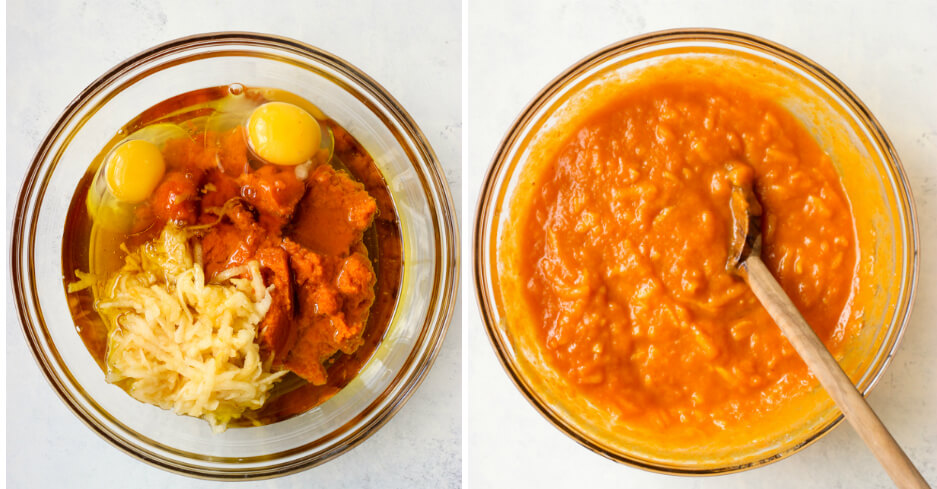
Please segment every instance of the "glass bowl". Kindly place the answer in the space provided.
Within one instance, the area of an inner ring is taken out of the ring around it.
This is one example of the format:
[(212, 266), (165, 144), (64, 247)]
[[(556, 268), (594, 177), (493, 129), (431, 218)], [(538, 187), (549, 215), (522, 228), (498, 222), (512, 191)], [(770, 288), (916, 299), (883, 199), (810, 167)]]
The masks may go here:
[[(452, 315), (458, 278), (458, 246), (455, 213), (440, 165), (427, 140), (405, 110), (376, 82), (337, 56), (293, 40), (267, 35), (234, 32), (203, 34), (167, 42), (125, 60), (92, 83), (64, 111), (41, 144), (24, 180), (15, 213), (12, 246), (12, 281), (16, 305), (28, 343), (42, 371), (59, 396), (85, 424), (116, 447), (154, 466), (191, 476), (221, 479), (263, 478), (284, 475), (322, 463), (357, 445), (387, 422), (415, 391), (436, 358)], [(105, 382), (105, 376), (77, 334), (66, 302), (61, 261), (50, 257), (60, 257), (66, 212), (76, 186), (94, 157), (122, 125), (145, 109), (172, 96), (200, 88), (236, 84), (282, 88), (310, 100), (350, 132), (374, 158), (389, 186), (399, 217), (404, 248), (400, 298), (382, 343), (354, 380), (330, 400), (304, 414), (265, 426), (233, 429), (214, 435), (206, 422), (137, 402), (121, 389)]]
[(846, 347), (840, 362), (862, 393), (867, 394), (881, 375), (895, 351), (908, 317), (916, 282), (918, 238), (915, 214), (906, 177), (888, 137), (869, 111), (845, 85), (813, 61), (780, 45), (747, 34), (713, 29), (681, 29), (651, 33), (614, 44), (589, 55), (550, 82), (520, 114), (497, 149), (481, 191), (474, 229), (474, 270), (475, 286), (488, 336), (505, 371), (530, 403), (554, 426), (589, 449), (615, 461), (658, 472), (689, 475), (711, 475), (749, 469), (789, 456), (828, 433), (843, 418), (826, 393), (817, 385), (806, 394), (789, 401), (744, 430), (736, 429), (688, 445), (672, 446), (649, 441), (619, 428), (586, 400), (569, 394), (572, 387), (546, 363), (547, 358), (532, 332), (530, 321), (515, 315), (505, 305), (504, 289), (513, 286), (498, 262), (499, 243), (510, 220), (510, 203), (528, 158), (550, 154), (575, 122), (589, 114), (588, 103), (644, 80), (671, 77), (706, 79), (722, 77), (746, 84), (783, 106), (802, 122), (831, 157), (845, 187), (855, 218), (859, 246), (855, 303), (865, 309), (860, 332)]

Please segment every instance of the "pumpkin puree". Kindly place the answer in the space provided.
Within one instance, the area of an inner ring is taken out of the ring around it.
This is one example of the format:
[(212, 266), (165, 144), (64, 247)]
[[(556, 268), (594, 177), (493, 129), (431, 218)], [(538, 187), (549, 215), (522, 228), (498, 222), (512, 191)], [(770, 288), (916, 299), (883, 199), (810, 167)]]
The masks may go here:
[[(156, 220), (149, 225), (160, 230), (166, 220), (188, 225), (215, 223), (220, 217), (210, 209), (224, 209), (220, 222), (209, 228), (200, 240), (206, 277), (210, 280), (222, 271), (258, 259), (267, 284), (273, 284), (273, 304), (259, 326), (261, 350), (274, 358), (274, 365), (283, 366), (315, 385), (326, 384), (327, 373), (323, 363), (338, 351), (351, 354), (363, 343), (362, 336), (374, 298), (375, 274), (362, 241), (364, 232), (371, 224), (378, 210), (376, 203), (361, 184), (324, 163), (313, 169), (305, 182), (297, 178), (294, 168), (266, 165), (253, 171), (248, 164), (243, 131), (237, 128), (222, 134), (206, 133), (204, 138), (218, 141), (223, 149), (217, 153), (206, 151), (204, 142), (189, 138), (171, 139), (165, 152), (176, 157), (167, 158), (168, 175), (154, 192), (148, 206)], [(283, 233), (295, 229), (295, 234)]]

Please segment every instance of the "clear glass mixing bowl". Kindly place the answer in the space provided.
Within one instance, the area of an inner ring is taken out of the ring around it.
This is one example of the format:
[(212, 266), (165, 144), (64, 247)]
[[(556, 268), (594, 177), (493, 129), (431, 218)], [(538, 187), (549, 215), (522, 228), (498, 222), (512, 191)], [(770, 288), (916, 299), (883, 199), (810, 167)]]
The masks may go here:
[[(12, 246), (12, 285), (25, 336), (42, 371), (61, 398), (84, 423), (119, 449), (158, 467), (191, 476), (224, 479), (264, 478), (283, 475), (323, 463), (356, 445), (380, 428), (410, 397), (434, 362), (451, 318), (458, 281), (458, 249), (456, 217), (442, 170), (427, 140), (405, 110), (373, 80), (337, 56), (293, 40), (267, 35), (234, 32), (204, 34), (167, 42), (127, 59), (92, 83), (64, 111), (41, 144), (25, 178), (15, 212)], [(401, 224), (404, 262), (400, 298), (382, 344), (354, 380), (329, 401), (301, 415), (262, 427), (232, 429), (213, 435), (207, 423), (137, 402), (116, 386), (110, 385), (75, 331), (64, 292), (60, 258), (66, 212), (76, 186), (93, 158), (122, 125), (145, 109), (172, 96), (200, 88), (233, 84), (282, 88), (310, 100), (357, 138), (374, 158), (389, 185)]]
[(810, 131), (832, 159), (852, 205), (859, 248), (858, 286), (854, 302), (865, 309), (860, 334), (848, 344), (841, 364), (862, 392), (867, 394), (879, 378), (896, 349), (910, 312), (918, 266), (918, 230), (908, 182), (892, 145), (872, 114), (842, 82), (811, 60), (780, 45), (747, 34), (711, 29), (683, 29), (651, 33), (614, 44), (591, 54), (551, 81), (519, 115), (496, 151), (480, 195), (474, 230), (474, 281), (486, 329), (499, 360), (518, 389), (549, 422), (582, 445), (610, 459), (649, 470), (673, 474), (708, 475), (744, 470), (786, 457), (822, 437), (843, 419), (826, 393), (818, 386), (759, 420), (759, 426), (743, 431), (733, 431), (702, 440), (695, 446), (658, 444), (618, 429), (584, 398), (568, 395), (575, 390), (551, 369), (529, 323), (510, 318), (509, 299), (502, 295), (502, 271), (498, 263), (498, 246), (505, 227), (511, 220), (511, 198), (529, 157), (550, 154), (550, 145), (562, 140), (565, 123), (587, 115), (584, 101), (600, 99), (646, 77), (719, 78), (736, 80), (771, 98), (795, 115)]

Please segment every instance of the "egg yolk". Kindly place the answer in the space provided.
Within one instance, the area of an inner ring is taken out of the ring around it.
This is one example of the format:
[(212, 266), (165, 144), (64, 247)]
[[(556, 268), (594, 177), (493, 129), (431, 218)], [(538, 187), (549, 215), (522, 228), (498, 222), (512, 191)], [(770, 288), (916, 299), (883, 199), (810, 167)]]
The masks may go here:
[(295, 166), (309, 161), (320, 147), (321, 134), (318, 122), (307, 112), (298, 106), (284, 102), (269, 102), (255, 109), (250, 116), (247, 125), (248, 138), (252, 149), (260, 158), (277, 165)]
[(106, 163), (106, 180), (108, 188), (115, 198), (122, 202), (134, 204), (146, 200), (157, 186), (165, 171), (165, 163), (159, 148), (154, 144), (144, 140), (132, 140), (121, 144), (112, 152)]

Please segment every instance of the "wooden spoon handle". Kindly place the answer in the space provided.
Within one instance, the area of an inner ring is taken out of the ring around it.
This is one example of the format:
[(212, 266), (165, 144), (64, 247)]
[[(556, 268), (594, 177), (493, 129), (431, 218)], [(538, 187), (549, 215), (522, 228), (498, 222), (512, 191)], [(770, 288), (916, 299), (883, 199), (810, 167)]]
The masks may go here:
[(760, 258), (752, 254), (744, 263), (746, 279), (754, 293), (812, 372), (899, 488), (929, 488), (927, 483), (897, 443), (836, 361), (802, 316)]

